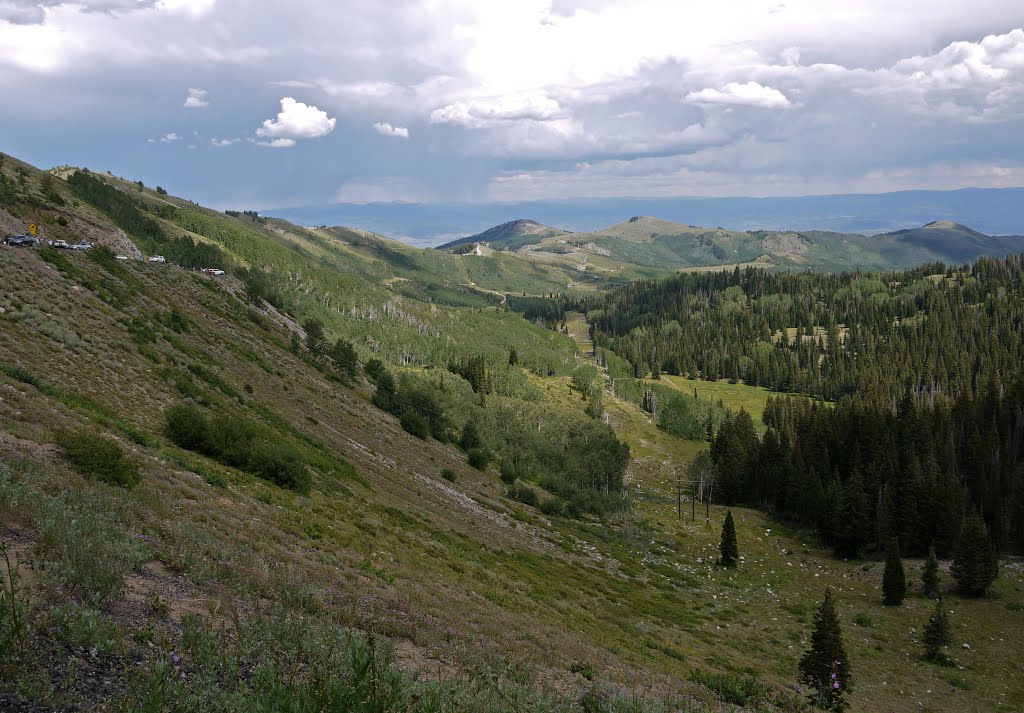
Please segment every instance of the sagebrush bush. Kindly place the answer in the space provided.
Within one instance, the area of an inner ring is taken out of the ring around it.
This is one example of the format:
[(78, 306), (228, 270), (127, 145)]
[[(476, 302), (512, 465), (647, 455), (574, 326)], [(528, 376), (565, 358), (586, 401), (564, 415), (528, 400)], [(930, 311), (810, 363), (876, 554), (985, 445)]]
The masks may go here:
[[(232, 416), (218, 415), (209, 420), (197, 407), (180, 404), (170, 407), (165, 413), (164, 434), (177, 445), (185, 449), (200, 453), (227, 465), (246, 471), (282, 487), (307, 495), (311, 488), (311, 478), (304, 458), (298, 449), (268, 429), (256, 423)], [(221, 477), (214, 485), (224, 484)]]
[(87, 477), (112, 485), (123, 487), (132, 487), (141, 480), (137, 462), (125, 456), (124, 452), (115, 441), (90, 431), (78, 431), (62, 430), (57, 433), (56, 440), (63, 450), (65, 456), (77, 470)]

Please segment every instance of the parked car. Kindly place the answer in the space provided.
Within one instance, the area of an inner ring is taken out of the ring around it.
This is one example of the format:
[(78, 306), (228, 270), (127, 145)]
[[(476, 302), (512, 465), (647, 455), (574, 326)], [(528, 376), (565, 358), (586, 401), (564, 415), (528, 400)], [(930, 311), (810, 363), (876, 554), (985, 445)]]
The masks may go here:
[(151, 263), (165, 263), (166, 261), (165, 257), (160, 255), (153, 255), (147, 260)]
[(70, 245), (70, 249), (75, 250), (82, 250), (87, 251), (92, 249), (93, 245), (90, 243), (83, 241)]
[(30, 235), (15, 235), (7, 237), (6, 241), (9, 246), (18, 246), (29, 247), (36, 246), (39, 241), (34, 237)]
[(52, 240), (47, 242), (49, 245), (57, 249), (69, 249), (70, 245), (66, 241), (62, 240)]
[(129, 259), (128, 256), (121, 254), (117, 254), (119, 255), (115, 255), (115, 259), (120, 260), (126, 261)]
[(221, 269), (211, 268), (202, 268), (201, 270), (202, 274), (216, 276), (221, 276), (225, 274), (225, 271)]

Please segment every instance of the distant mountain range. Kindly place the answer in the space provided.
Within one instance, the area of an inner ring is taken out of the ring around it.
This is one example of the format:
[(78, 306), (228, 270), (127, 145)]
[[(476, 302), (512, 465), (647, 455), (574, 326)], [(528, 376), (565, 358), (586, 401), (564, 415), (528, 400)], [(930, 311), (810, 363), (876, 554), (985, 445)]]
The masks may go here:
[(664, 275), (680, 269), (718, 269), (736, 266), (755, 266), (769, 269), (882, 270), (914, 266), (929, 262), (962, 263), (984, 256), (999, 256), (1024, 251), (1024, 236), (989, 236), (951, 221), (934, 221), (922, 227), (869, 236), (821, 231), (734, 231), (681, 224), (646, 216), (638, 216), (595, 232), (571, 232), (525, 219), (512, 221), (471, 236), (444, 244), (438, 248), (457, 254), (487, 256), (511, 254), (547, 267), (560, 267), (569, 273), (576, 272), (578, 282), (620, 281)]
[(519, 216), (527, 216), (540, 223), (575, 232), (589, 231), (621, 221), (626, 216), (655, 215), (670, 221), (691, 225), (718, 226), (734, 231), (761, 230), (834, 231), (844, 233), (879, 234), (917, 227), (933, 221), (952, 221), (989, 235), (1024, 234), (1024, 188), (968, 189), (952, 191), (905, 191), (892, 193), (771, 198), (702, 198), (590, 199), (520, 203), (489, 203), (425, 204), (401, 203), (339, 204), (260, 211), (303, 225), (354, 225), (423, 246), (436, 245), (479, 232)]

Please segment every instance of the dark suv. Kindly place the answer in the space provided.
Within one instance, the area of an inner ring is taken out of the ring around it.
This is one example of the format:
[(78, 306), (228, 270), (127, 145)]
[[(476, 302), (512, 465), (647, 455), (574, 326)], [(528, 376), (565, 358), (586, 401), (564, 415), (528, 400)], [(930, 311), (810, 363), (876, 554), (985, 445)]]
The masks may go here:
[(9, 236), (6, 241), (9, 246), (18, 246), (31, 247), (37, 245), (38, 241), (35, 237), (28, 235), (16, 235), (12, 236)]

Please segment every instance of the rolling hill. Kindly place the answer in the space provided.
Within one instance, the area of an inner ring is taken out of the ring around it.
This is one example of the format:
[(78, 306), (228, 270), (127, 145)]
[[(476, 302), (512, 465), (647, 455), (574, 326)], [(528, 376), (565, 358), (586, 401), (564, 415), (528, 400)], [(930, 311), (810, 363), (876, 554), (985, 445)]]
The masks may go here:
[(455, 248), (482, 243), (495, 249), (515, 251), (522, 247), (536, 244), (544, 239), (566, 235), (567, 231), (540, 224), (535, 221), (527, 219), (518, 219), (494, 227), (475, 235), (454, 240), (438, 247), (438, 249), (456, 252)]
[[(576, 284), (620, 282), (639, 278), (664, 276), (680, 270), (711, 269), (753, 266), (774, 270), (811, 269), (822, 271), (859, 270), (894, 270), (931, 262), (958, 264), (986, 256), (1000, 257), (1024, 250), (1024, 236), (989, 236), (948, 221), (933, 222), (921, 228), (871, 236), (815, 231), (734, 231), (675, 223), (648, 216), (639, 216), (594, 232), (560, 233), (546, 237), (535, 235), (506, 238), (511, 223), (460, 241), (457, 251), (478, 241), (497, 251), (511, 252), (530, 261), (575, 270), (582, 276)], [(488, 234), (499, 236), (499, 240), (482, 241)]]

